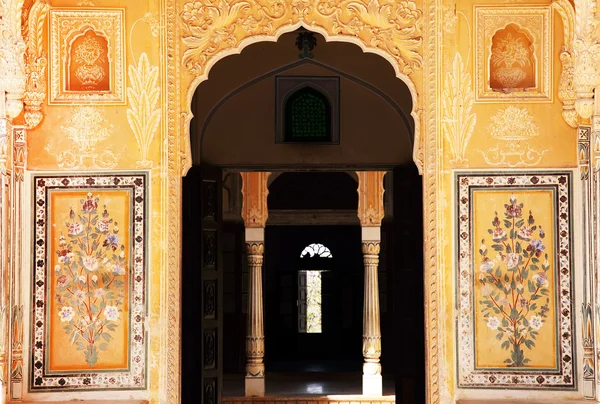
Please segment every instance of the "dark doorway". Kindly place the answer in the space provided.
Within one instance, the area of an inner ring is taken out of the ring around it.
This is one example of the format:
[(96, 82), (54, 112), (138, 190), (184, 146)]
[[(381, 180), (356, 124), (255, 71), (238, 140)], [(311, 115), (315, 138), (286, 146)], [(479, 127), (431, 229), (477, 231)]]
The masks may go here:
[[(264, 245), (269, 246), (265, 253), (265, 337), (269, 344), (265, 359), (271, 371), (361, 371), (363, 271), (360, 226), (267, 226)], [(319, 280), (320, 309), (320, 330), (315, 328), (316, 332), (309, 332), (303, 324), (303, 310), (302, 291), (311, 286), (302, 284), (303, 277), (312, 275)], [(316, 243), (321, 244), (330, 251), (331, 258), (306, 255), (301, 257), (302, 250)]]

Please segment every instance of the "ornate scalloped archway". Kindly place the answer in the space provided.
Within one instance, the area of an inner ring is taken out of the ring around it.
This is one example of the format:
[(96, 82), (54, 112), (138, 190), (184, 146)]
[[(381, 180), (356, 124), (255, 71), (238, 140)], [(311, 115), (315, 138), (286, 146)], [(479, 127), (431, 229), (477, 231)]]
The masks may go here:
[[(191, 102), (198, 84), (207, 79), (212, 66), (225, 57), (239, 53), (248, 45), (263, 41), (276, 41), (282, 34), (293, 31), (301, 26), (324, 36), (327, 41), (341, 41), (356, 44), (364, 51), (380, 55), (392, 65), (398, 78), (406, 84), (412, 96), (413, 106), (411, 113), (415, 123), (413, 158), (423, 178), (424, 192), (425, 275), (427, 403), (434, 404), (440, 403), (440, 384), (444, 381), (439, 373), (438, 361), (441, 354), (438, 342), (439, 327), (444, 324), (438, 322), (437, 239), (437, 187), (436, 67), (437, 55), (436, 0), (400, 0), (194, 0), (168, 0), (165, 12), (167, 16), (167, 84), (168, 117), (167, 122), (168, 144), (166, 158), (168, 164), (167, 215), (166, 240), (169, 246), (181, 246), (181, 176), (186, 174), (192, 163), (190, 143)], [(180, 287), (181, 253), (178, 248), (167, 248), (166, 255), (168, 272), (167, 276), (165, 316), (169, 321), (163, 336), (164, 345), (170, 347), (161, 361), (168, 371), (158, 376), (166, 387), (159, 393), (171, 403), (180, 403), (180, 374), (173, 369), (180, 369)]]

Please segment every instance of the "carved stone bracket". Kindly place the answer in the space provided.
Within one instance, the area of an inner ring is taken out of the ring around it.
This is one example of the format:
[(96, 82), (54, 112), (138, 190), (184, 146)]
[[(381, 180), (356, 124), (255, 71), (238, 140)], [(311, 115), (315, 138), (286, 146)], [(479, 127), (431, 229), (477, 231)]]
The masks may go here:
[(600, 83), (600, 39), (597, 30), (600, 19), (597, 8), (597, 0), (575, 0), (575, 22), (573, 51), (575, 62), (575, 80), (574, 85), (577, 97), (575, 105), (577, 113), (584, 119), (588, 119), (593, 115), (594, 109), (594, 90)]
[(27, 76), (26, 88), (24, 96), (24, 118), (26, 123), (27, 129), (32, 129), (38, 126), (43, 118), (42, 105), (46, 98), (47, 88), (46, 72), (47, 62), (46, 54), (43, 49), (43, 34), (44, 24), (49, 7), (48, 2), (41, 0), (37, 0), (29, 12), (27, 26), (27, 50), (25, 58), (26, 63), (25, 65)]
[(26, 78), (24, 58), (26, 46), (22, 36), (21, 21), (22, 9), (24, 0), (0, 0), (0, 73), (0, 90), (1, 104), (4, 104), (4, 115), (10, 119), (14, 118), (20, 114), (23, 108), (23, 100), (26, 84)]
[(564, 29), (564, 37), (560, 55), (562, 66), (558, 91), (558, 98), (563, 104), (563, 109), (562, 116), (566, 123), (573, 128), (577, 128), (579, 117), (575, 108), (575, 102), (577, 97), (574, 84), (575, 78), (574, 50), (573, 49), (574, 45), (575, 11), (572, 4), (569, 0), (556, 0), (551, 4), (561, 17)]
[(243, 197), (242, 208), (242, 216), (246, 228), (264, 228), (268, 217), (267, 199), (268, 195), (268, 191), (267, 182), (270, 172), (241, 172), (242, 182), (242, 193)]
[(358, 192), (359, 196), (358, 205), (358, 216), (362, 227), (379, 227), (385, 214), (384, 209), (384, 187), (383, 180), (385, 173), (384, 171), (357, 171), (358, 179)]

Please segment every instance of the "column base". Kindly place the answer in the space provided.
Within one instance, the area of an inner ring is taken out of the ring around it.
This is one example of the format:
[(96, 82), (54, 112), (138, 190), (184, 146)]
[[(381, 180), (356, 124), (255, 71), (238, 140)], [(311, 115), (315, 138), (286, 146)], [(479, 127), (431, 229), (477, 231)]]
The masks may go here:
[(382, 382), (382, 374), (376, 374), (374, 375), (363, 375), (363, 395), (366, 396), (379, 396), (379, 397), (383, 395)]
[(262, 377), (245, 377), (245, 396), (248, 397), (252, 396), (263, 397), (265, 394), (265, 380), (264, 376)]

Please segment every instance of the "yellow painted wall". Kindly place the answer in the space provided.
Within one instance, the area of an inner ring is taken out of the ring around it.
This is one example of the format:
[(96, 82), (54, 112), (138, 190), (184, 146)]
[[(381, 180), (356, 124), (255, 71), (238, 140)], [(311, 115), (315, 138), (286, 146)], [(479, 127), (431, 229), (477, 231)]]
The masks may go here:
[[(89, 127), (92, 119), (97, 119), (99, 127), (108, 130), (109, 136), (95, 145), (77, 170), (108, 169), (91, 161), (107, 150), (117, 156), (116, 164), (109, 169), (120, 170), (147, 168), (150, 164), (138, 164), (142, 160), (143, 142), (149, 143), (147, 157), (151, 164), (151, 230), (149, 271), (150, 277), (150, 356), (150, 396), (157, 401), (159, 392), (159, 384), (166, 384), (166, 379), (160, 377), (159, 366), (165, 366), (162, 353), (169, 348), (161, 343), (162, 333), (167, 321), (164, 306), (163, 286), (168, 273), (166, 250), (179, 247), (166, 245), (166, 240), (167, 170), (165, 157), (167, 106), (164, 95), (175, 87), (167, 87), (165, 79), (169, 54), (162, 45), (166, 33), (160, 25), (168, 18), (177, 19), (179, 15), (158, 15), (164, 5), (158, 0), (139, 1), (113, 0), (52, 0), (52, 8), (69, 7), (96, 9), (95, 7), (125, 9), (125, 84), (128, 89), (133, 82), (129, 69), (137, 69), (143, 54), (147, 55), (150, 69), (156, 67), (156, 82), (150, 81), (151, 87), (160, 89), (160, 97), (149, 113), (160, 108), (160, 122), (150, 142), (147, 133), (139, 133), (137, 138), (128, 121), (128, 114), (136, 91), (130, 91), (126, 105), (112, 106), (94, 106), (84, 109), (80, 106), (44, 105), (45, 118), (39, 127), (28, 132), (28, 150), (27, 169), (34, 170), (69, 171), (59, 167), (59, 154), (77, 145), (68, 135)], [(562, 21), (555, 12), (551, 12), (553, 22), (552, 43), (553, 73), (552, 102), (520, 102), (516, 100), (497, 103), (475, 102), (472, 107), (476, 122), (462, 153), (462, 164), (455, 164), (456, 154), (452, 145), (452, 135), (443, 129), (443, 93), (458, 52), (465, 66), (455, 79), (457, 83), (468, 83), (474, 91), (476, 33), (474, 25), (474, 5), (497, 4), (483, 1), (464, 0), (457, 3), (443, 0), (440, 14), (441, 56), (441, 74), (437, 76), (437, 102), (439, 110), (440, 139), (438, 188), (440, 203), (438, 207), (438, 261), (441, 279), (440, 315), (446, 332), (440, 338), (446, 355), (442, 358), (443, 380), (442, 397), (454, 397), (455, 339), (454, 314), (448, 308), (453, 307), (454, 299), (453, 253), (454, 233), (452, 214), (454, 209), (453, 172), (454, 168), (501, 169), (510, 168), (508, 164), (490, 166), (480, 151), (486, 151), (500, 144), (501, 150), (508, 150), (511, 144), (490, 137), (490, 124), (493, 117), (506, 108), (513, 107), (527, 112), (540, 135), (528, 141), (533, 150), (545, 151), (541, 160), (532, 168), (576, 168), (576, 132), (565, 123), (561, 116), (561, 104), (557, 96), (560, 71), (559, 50), (563, 40)], [(224, 34), (221, 40), (224, 52), (232, 52), (228, 37), (244, 38), (241, 30)], [(182, 67), (181, 83), (188, 84), (192, 81), (192, 75)], [(182, 107), (188, 101), (187, 87), (183, 85), (179, 94)], [(415, 83), (421, 83), (422, 75), (418, 70), (413, 76)], [(175, 123), (184, 122), (183, 116), (174, 116)], [(265, 28), (269, 35), (274, 34), (275, 26)], [(330, 23), (321, 31), (332, 32), (333, 28)], [(180, 0), (178, 5), (180, 11), (187, 2)], [(180, 43), (179, 57), (183, 54), (185, 47)], [(142, 77), (151, 78), (150, 72), (144, 71)], [(49, 54), (48, 42), (44, 41), (45, 50)], [(423, 94), (422, 87), (417, 87), (418, 93)], [(519, 2), (520, 7), (528, 4)]]

